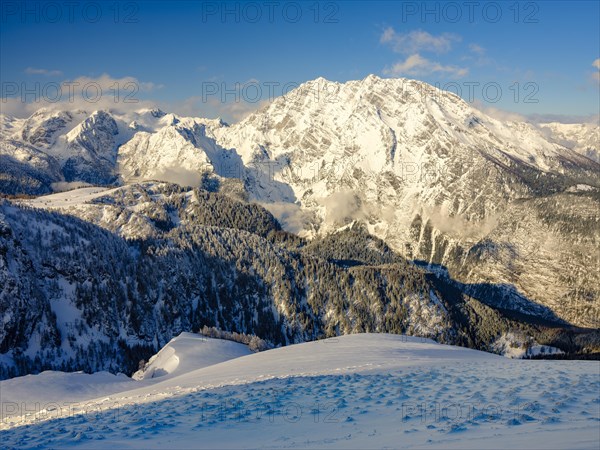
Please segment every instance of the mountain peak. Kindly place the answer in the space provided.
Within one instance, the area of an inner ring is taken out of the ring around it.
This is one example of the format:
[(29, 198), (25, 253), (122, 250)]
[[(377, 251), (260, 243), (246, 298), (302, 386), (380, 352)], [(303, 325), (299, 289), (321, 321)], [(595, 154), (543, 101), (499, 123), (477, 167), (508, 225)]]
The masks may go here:
[(331, 82), (331, 81), (321, 76), (320, 76), (308, 82), (311, 83), (327, 83)]
[(164, 117), (167, 113), (166, 113), (159, 108), (157, 107), (153, 107), (155, 108), (141, 108), (135, 112), (139, 115), (144, 115), (148, 114), (153, 117), (156, 118), (160, 118)]
[(162, 117), (166, 115), (167, 114), (160, 109), (158, 108), (154, 108), (150, 110), (150, 114), (154, 117), (158, 118)]
[(370, 74), (362, 80), (365, 83), (373, 83), (378, 82), (382, 80), (383, 79), (374, 74)]

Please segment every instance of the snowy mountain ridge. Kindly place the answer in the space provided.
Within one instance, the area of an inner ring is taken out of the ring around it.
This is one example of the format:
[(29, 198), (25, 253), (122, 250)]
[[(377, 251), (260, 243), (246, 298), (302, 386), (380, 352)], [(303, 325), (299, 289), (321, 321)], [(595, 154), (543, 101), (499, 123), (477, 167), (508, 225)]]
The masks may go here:
[(597, 162), (600, 162), (600, 124), (596, 123), (565, 124), (556, 122), (544, 123), (540, 123), (540, 127), (545, 133), (547, 129), (551, 140), (571, 149)]
[[(599, 274), (589, 268), (599, 263), (598, 256), (585, 250), (599, 243), (598, 219), (599, 164), (564, 145), (539, 127), (519, 122), (502, 122), (473, 108), (455, 95), (414, 80), (384, 79), (371, 75), (362, 80), (337, 83), (320, 78), (304, 84), (231, 127), (221, 121), (180, 117), (157, 110), (143, 110), (126, 115), (115, 112), (61, 112), (42, 110), (25, 120), (3, 117), (0, 187), (4, 193), (47, 194), (56, 183), (73, 182), (113, 185), (156, 179), (196, 186), (209, 180), (214, 184), (240, 183), (249, 199), (260, 203), (279, 217), (283, 225), (307, 237), (323, 236), (357, 220), (407, 258), (445, 268), (454, 279), (479, 287), (472, 294), (508, 308), (522, 297), (550, 308), (563, 319), (579, 325), (596, 327), (600, 323)], [(507, 288), (491, 295), (486, 291), (488, 283), (505, 284)]]

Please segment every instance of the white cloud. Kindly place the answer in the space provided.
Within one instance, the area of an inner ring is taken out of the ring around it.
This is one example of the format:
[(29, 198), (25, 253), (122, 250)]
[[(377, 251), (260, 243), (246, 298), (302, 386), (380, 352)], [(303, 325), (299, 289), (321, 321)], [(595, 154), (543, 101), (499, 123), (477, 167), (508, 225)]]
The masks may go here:
[(211, 98), (203, 102), (202, 96), (192, 96), (181, 101), (167, 102), (160, 105), (162, 109), (182, 116), (212, 118), (219, 117), (229, 124), (242, 120), (252, 113), (265, 106), (271, 102), (267, 99), (254, 102), (248, 102), (241, 99), (238, 101), (232, 100), (228, 102), (222, 102), (220, 98)]
[(184, 186), (192, 186), (192, 187), (200, 185), (202, 178), (202, 174), (201, 172), (174, 166), (165, 168), (157, 169), (151, 178), (162, 181), (170, 182)]
[(499, 120), (503, 122), (512, 121), (524, 122), (528, 120), (525, 116), (518, 113), (497, 108), (490, 105), (481, 101), (482, 100), (475, 99), (472, 106), (493, 118)]
[[(468, 73), (468, 69), (452, 65), (445, 65), (421, 56), (421, 52), (431, 52), (440, 54), (449, 52), (455, 42), (461, 42), (461, 37), (455, 34), (449, 33), (434, 35), (422, 30), (415, 30), (405, 33), (398, 33), (391, 27), (387, 27), (380, 36), (380, 43), (389, 45), (394, 52), (408, 55), (404, 61), (399, 61), (392, 66), (384, 68), (383, 73), (390, 76), (423, 76), (437, 73), (457, 77), (463, 77)], [(475, 44), (470, 45), (471, 50), (481, 55), (485, 49)]]
[(129, 91), (123, 93), (125, 95), (136, 90), (139, 92), (151, 92), (164, 87), (163, 85), (150, 82), (143, 82), (134, 77), (129, 76), (120, 78), (114, 78), (107, 74), (104, 74), (95, 78), (84, 76), (79, 77), (71, 81), (64, 81), (63, 84), (70, 83), (79, 83), (78, 87), (96, 83), (100, 85), (103, 91), (115, 90), (117, 88), (123, 91)]
[(54, 76), (61, 76), (62, 72), (58, 70), (51, 70), (39, 68), (37, 68), (27, 67), (24, 72), (29, 75), (35, 75)]
[(380, 37), (380, 43), (390, 45), (393, 51), (403, 54), (409, 54), (419, 52), (423, 52), (446, 53), (450, 51), (453, 43), (461, 41), (461, 37), (455, 34), (450, 33), (446, 33), (436, 36), (422, 30), (416, 30), (406, 33), (397, 33), (391, 26), (385, 29)]
[[(74, 79), (54, 82), (26, 84), (27, 94), (22, 98), (20, 90), (22, 85), (15, 82), (16, 95), (0, 99), (0, 107), (3, 114), (18, 117), (28, 117), (40, 108), (46, 108), (60, 110), (82, 110), (91, 112), (97, 110), (110, 110), (125, 113), (158, 106), (157, 102), (146, 97), (164, 86), (152, 82), (142, 81), (130, 76), (115, 78), (107, 74), (96, 77), (82, 76)], [(161, 109), (184, 116), (201, 117), (221, 117), (229, 123), (241, 120), (253, 112), (268, 104), (270, 100), (248, 101), (240, 93), (238, 101), (222, 102), (220, 98), (212, 98), (203, 103), (201, 96), (192, 96), (181, 101), (161, 102)], [(253, 84), (259, 84), (258, 80), (252, 78), (240, 84), (240, 88)], [(180, 174), (166, 174), (177, 178)]]
[(83, 77), (59, 82), (37, 83), (29, 85), (25, 82), (26, 93), (21, 93), (22, 85), (15, 83), (16, 95), (0, 99), (0, 103), (3, 113), (17, 117), (27, 117), (40, 108), (45, 108), (65, 110), (83, 110), (87, 111), (102, 110), (114, 110), (122, 112), (134, 111), (139, 109), (156, 107), (156, 102), (141, 99), (140, 93), (153, 91), (163, 86), (148, 82), (143, 82), (133, 77), (114, 78), (106, 73), (97, 78)]
[(249, 102), (241, 100), (240, 101), (222, 102), (217, 99), (212, 99), (208, 102), (218, 116), (223, 118), (228, 122), (237, 122), (242, 120), (252, 113), (269, 104), (272, 100), (267, 99), (256, 102)]
[(180, 101), (165, 102), (161, 105), (161, 109), (165, 111), (171, 112), (180, 116), (187, 117), (205, 117), (210, 118), (210, 115), (206, 114), (202, 114), (204, 110), (199, 106), (201, 102), (202, 96), (192, 96)]
[[(487, 217), (480, 221), (470, 221), (458, 216), (451, 215), (446, 205), (431, 207), (426, 206), (422, 206), (421, 215), (425, 221), (429, 220), (434, 227), (447, 234), (465, 239), (480, 239), (486, 236), (494, 230), (498, 224), (498, 218), (495, 214)], [(414, 209), (417, 209), (416, 204)]]
[(599, 70), (593, 73), (592, 74), (592, 78), (596, 81), (600, 82), (600, 58), (597, 58), (591, 65)]
[(249, 78), (248, 80), (229, 85), (222, 82), (213, 86), (217, 89), (214, 95), (197, 95), (189, 97), (181, 101), (167, 102), (164, 106), (167, 110), (180, 115), (197, 117), (214, 118), (219, 117), (228, 123), (234, 123), (242, 120), (252, 113), (269, 104), (275, 98), (260, 98), (267, 89), (257, 78)]
[(359, 196), (353, 190), (344, 190), (332, 193), (326, 198), (319, 199), (320, 203), (325, 207), (325, 220), (327, 224), (338, 226), (345, 225), (353, 220), (360, 220), (366, 217), (362, 203)]
[(304, 210), (297, 204), (281, 202), (277, 202), (273, 203), (259, 203), (267, 210), (278, 220), (284, 229), (290, 232), (301, 235), (306, 235), (308, 230), (310, 230), (311, 223), (315, 220), (314, 213)]
[(443, 65), (437, 62), (429, 60), (416, 53), (407, 57), (406, 60), (398, 62), (391, 67), (383, 70), (384, 74), (392, 76), (413, 75), (411, 76), (428, 75), (435, 73), (442, 73), (449, 76), (462, 77), (468, 73), (468, 69), (450, 65)]
[(477, 99), (475, 99), (472, 106), (480, 111), (493, 118), (505, 122), (509, 121), (526, 122), (535, 125), (550, 123), (555, 122), (566, 124), (578, 124), (582, 123), (597, 124), (600, 119), (600, 115), (596, 114), (588, 115), (545, 114), (533, 113), (525, 115), (512, 111), (505, 110), (492, 106)]
[(466, 62), (472, 63), (478, 66), (487, 66), (492, 65), (496, 66), (497, 71), (501, 69), (495, 61), (486, 54), (486, 49), (478, 44), (471, 43), (468, 47), (469, 53), (461, 57), (460, 60)]
[(483, 56), (485, 53), (485, 48), (477, 44), (472, 43), (470, 44), (469, 45), (469, 50), (474, 53), (480, 56)]
[(600, 114), (580, 115), (550, 114), (529, 114), (526, 118), (527, 121), (534, 124), (543, 124), (555, 122), (566, 124), (598, 124), (600, 120)]

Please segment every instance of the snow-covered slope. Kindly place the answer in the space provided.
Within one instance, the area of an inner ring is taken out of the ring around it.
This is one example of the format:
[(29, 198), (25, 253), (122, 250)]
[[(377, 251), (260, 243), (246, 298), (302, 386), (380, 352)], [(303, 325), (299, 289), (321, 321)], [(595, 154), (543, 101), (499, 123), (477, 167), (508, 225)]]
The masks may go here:
[(228, 164), (239, 164), (239, 158), (234, 151), (227, 152), (215, 145), (213, 135), (214, 130), (225, 125), (219, 120), (209, 120), (185, 118), (178, 118), (172, 114), (167, 114), (159, 120), (162, 127), (155, 132), (142, 130), (135, 133), (132, 138), (120, 148), (118, 162), (119, 166), (118, 170), (124, 180), (160, 179), (184, 184), (199, 185), (201, 175), (205, 172), (222, 172)]
[(39, 195), (51, 192), (53, 183), (59, 182), (64, 179), (60, 165), (55, 159), (44, 152), (26, 143), (8, 138), (0, 141), (0, 192), (11, 195), (24, 193), (32, 195)]
[(91, 374), (75, 372), (45, 371), (36, 375), (28, 375), (0, 381), (0, 402), (5, 406), (2, 410), (2, 420), (19, 414), (19, 409), (12, 409), (6, 405), (18, 404), (61, 405), (87, 402), (95, 398), (133, 389), (167, 379), (252, 353), (246, 345), (224, 340), (210, 338), (194, 333), (182, 333), (164, 346), (159, 352), (150, 359), (143, 369), (137, 372), (130, 378), (121, 373), (116, 375), (106, 372), (98, 372)]
[(540, 124), (541, 129), (547, 132), (551, 140), (575, 151), (597, 162), (600, 162), (600, 124), (596, 123), (562, 124), (564, 123), (550, 122), (552, 123), (544, 123)]
[(131, 377), (136, 380), (141, 380), (165, 377), (172, 377), (216, 364), (235, 358), (251, 354), (248, 346), (230, 341), (215, 339), (192, 333), (183, 333), (173, 339), (155, 355), (150, 359), (146, 365)]
[(21, 121), (15, 121), (12, 128), (16, 129), (11, 133), (13, 138), (20, 139), (34, 146), (44, 149), (50, 149), (54, 147), (60, 137), (68, 133), (74, 128), (78, 126), (82, 120), (85, 120), (88, 114), (84, 111), (79, 110), (75, 111), (59, 111), (43, 108), (37, 111), (28, 118)]
[(74, 206), (83, 205), (99, 197), (115, 192), (118, 188), (111, 189), (103, 187), (83, 187), (64, 192), (56, 193), (39, 197), (29, 200), (24, 201), (23, 203), (36, 208), (60, 209), (65, 208), (69, 208)]
[[(416, 199), (432, 207), (444, 208), (445, 214), (459, 214), (469, 219), (482, 219), (500, 207), (486, 195), (475, 195), (469, 182), (478, 181), (481, 189), (490, 184), (499, 191), (493, 198), (504, 202), (508, 199), (530, 195), (533, 187), (517, 178), (513, 179), (504, 171), (510, 167), (515, 171), (528, 169), (546, 172), (563, 172), (578, 163), (583, 174), (597, 167), (576, 153), (549, 141), (536, 127), (521, 122), (501, 122), (475, 109), (454, 94), (439, 90), (425, 83), (406, 79), (384, 79), (371, 75), (363, 80), (337, 83), (320, 78), (306, 83), (230, 128), (217, 130), (221, 145), (237, 149), (247, 165), (269, 162), (275, 165), (275, 179), (284, 181), (293, 188), (296, 199), (318, 203), (338, 191), (364, 185), (368, 189), (363, 198), (364, 202), (391, 201), (385, 194)], [(393, 188), (408, 192), (389, 192)], [(515, 186), (503, 186), (512, 180)], [(263, 193), (255, 192), (259, 199)]]
[[(140, 387), (91, 399), (84, 396), (75, 404), (30, 405), (31, 400), (17, 410), (30, 409), (29, 415), (4, 417), (1, 424), (3, 443), (6, 447), (139, 448), (298, 448), (527, 448), (531, 447), (583, 449), (597, 448), (600, 438), (598, 434), (600, 374), (598, 362), (515, 361), (475, 351), (437, 344), (431, 341), (401, 336), (361, 334), (290, 346), (245, 356), (182, 374), (158, 383), (138, 382)], [(13, 380), (12, 386), (30, 383), (27, 377)]]
[(3, 407), (2, 412), (2, 420), (7, 422), (9, 417), (17, 417), (21, 415), (21, 405), (41, 405), (48, 408), (62, 406), (70, 403), (75, 404), (99, 397), (137, 388), (140, 384), (123, 374), (112, 374), (108, 372), (98, 372), (91, 374), (80, 372), (45, 371), (35, 375), (28, 375), (0, 381), (0, 401)]

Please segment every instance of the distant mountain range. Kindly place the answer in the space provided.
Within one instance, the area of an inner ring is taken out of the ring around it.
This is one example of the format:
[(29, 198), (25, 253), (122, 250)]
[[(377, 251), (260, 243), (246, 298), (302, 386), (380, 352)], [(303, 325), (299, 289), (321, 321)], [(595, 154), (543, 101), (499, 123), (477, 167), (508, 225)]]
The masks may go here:
[[(59, 360), (53, 367), (75, 368), (89, 360), (86, 370), (130, 367), (132, 354), (153, 352), (178, 333), (206, 324), (254, 334), (280, 344), (363, 330), (414, 333), (485, 349), (512, 327), (600, 327), (599, 275), (600, 165), (598, 161), (598, 125), (533, 124), (495, 120), (454, 95), (417, 81), (371, 77), (341, 84), (320, 78), (309, 82), (231, 126), (219, 120), (180, 117), (154, 109), (131, 113), (40, 110), (26, 120), (0, 116), (0, 192), (11, 199), (0, 205), (0, 302), (5, 328), (0, 337), (0, 351), (13, 358), (4, 365), (6, 373), (26, 373)], [(108, 190), (88, 187), (34, 200), (21, 199), (83, 186), (105, 186)], [(96, 356), (83, 355), (89, 341)]]

